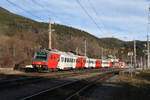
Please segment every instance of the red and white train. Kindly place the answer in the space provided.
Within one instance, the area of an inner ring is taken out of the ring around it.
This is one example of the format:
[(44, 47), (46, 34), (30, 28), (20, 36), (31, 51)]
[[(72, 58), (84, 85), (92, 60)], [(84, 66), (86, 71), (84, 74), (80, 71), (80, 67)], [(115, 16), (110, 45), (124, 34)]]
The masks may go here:
[(73, 54), (75, 53), (68, 52), (64, 52), (56, 50), (52, 50), (40, 49), (42, 50), (38, 50), (35, 54), (34, 58), (32, 62), (32, 66), (36, 69), (45, 70), (57, 70), (74, 69), (89, 68), (93, 68), (108, 67), (106, 68), (110, 67), (113, 67), (113, 62), (109, 60), (96, 59), (85, 57), (87, 56), (81, 56)]

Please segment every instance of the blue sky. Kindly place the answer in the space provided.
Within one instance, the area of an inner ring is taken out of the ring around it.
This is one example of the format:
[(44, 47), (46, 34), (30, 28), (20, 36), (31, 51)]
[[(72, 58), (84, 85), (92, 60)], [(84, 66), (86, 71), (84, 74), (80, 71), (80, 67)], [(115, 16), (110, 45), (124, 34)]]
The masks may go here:
[[(10, 1), (21, 7), (27, 11), (33, 14), (34, 16), (30, 14), (7, 2), (7, 0), (0, 0), (0, 6), (14, 13), (33, 19), (42, 22), (48, 22), (49, 18), (51, 17), (53, 24), (55, 20), (55, 22), (61, 24), (70, 26), (86, 31), (100, 38), (107, 37), (115, 37), (126, 41), (135, 39), (138, 40), (146, 40), (147, 31), (148, 23), (148, 11), (149, 1), (147, 0), (79, 0), (84, 7), (96, 22), (100, 28), (99, 30), (96, 26), (83, 10), (76, 1), (77, 0), (33, 0), (34, 2), (31, 0), (8, 0)], [(96, 10), (96, 13), (92, 8), (93, 6)], [(37, 16), (41, 18), (34, 17)]]

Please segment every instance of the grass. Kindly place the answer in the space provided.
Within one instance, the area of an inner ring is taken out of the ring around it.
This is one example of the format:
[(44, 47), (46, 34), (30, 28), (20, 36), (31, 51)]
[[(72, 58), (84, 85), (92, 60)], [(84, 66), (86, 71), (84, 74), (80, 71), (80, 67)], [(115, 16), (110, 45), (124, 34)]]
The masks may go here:
[(150, 71), (143, 71), (141, 72), (135, 76), (131, 77), (130, 75), (120, 75), (118, 81), (119, 85), (123, 86), (122, 87), (122, 91), (124, 92), (121, 92), (119, 96), (115, 97), (113, 97), (113, 100), (149, 100), (150, 98)]

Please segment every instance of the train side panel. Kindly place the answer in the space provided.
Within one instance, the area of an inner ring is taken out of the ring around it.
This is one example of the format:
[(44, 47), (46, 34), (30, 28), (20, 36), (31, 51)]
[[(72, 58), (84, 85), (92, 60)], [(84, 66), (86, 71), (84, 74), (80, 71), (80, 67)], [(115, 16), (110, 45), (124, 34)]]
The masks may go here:
[(96, 60), (96, 69), (98, 67), (102, 67), (102, 60)]
[(59, 68), (58, 67), (58, 63), (60, 55), (61, 54), (51, 53), (50, 52), (48, 63), (48, 68), (53, 69)]

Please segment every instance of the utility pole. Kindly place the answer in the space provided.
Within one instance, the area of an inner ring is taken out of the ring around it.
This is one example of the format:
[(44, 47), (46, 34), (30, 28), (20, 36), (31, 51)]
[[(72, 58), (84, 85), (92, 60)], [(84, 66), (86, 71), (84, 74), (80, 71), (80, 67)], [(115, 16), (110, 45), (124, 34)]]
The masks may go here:
[(149, 35), (147, 35), (147, 56), (148, 54), (147, 58), (148, 56), (147, 61), (147, 69), (149, 69)]
[(134, 40), (134, 68), (138, 67), (136, 65), (136, 40)]
[(102, 60), (103, 58), (103, 46), (102, 48)]
[(85, 41), (85, 57), (86, 55), (86, 50), (87, 52), (86, 47), (87, 49), (86, 44), (86, 38)]
[(148, 10), (149, 8), (148, 15), (148, 21), (147, 34), (147, 69), (149, 69), (150, 68), (149, 63), (150, 56), (149, 58), (150, 54), (149, 56), (149, 34), (148, 36), (149, 30), (150, 18), (150, 4), (149, 6)]
[(131, 57), (131, 67), (133, 65), (132, 62), (132, 54)]
[(143, 69), (143, 61), (142, 63), (143, 60), (141, 55), (140, 62), (140, 68)]
[(51, 24), (51, 19), (49, 19), (49, 49), (52, 49), (52, 37)]
[(78, 48), (77, 46), (76, 51), (75, 49), (77, 56), (79, 53), (78, 52)]

